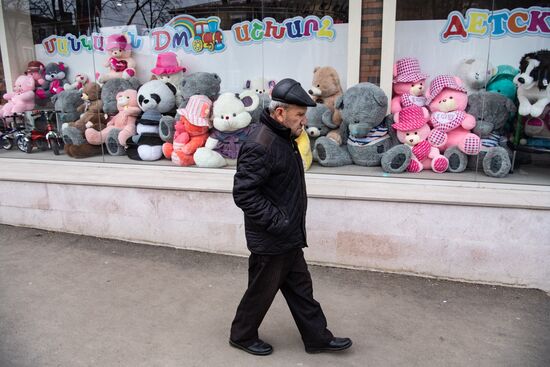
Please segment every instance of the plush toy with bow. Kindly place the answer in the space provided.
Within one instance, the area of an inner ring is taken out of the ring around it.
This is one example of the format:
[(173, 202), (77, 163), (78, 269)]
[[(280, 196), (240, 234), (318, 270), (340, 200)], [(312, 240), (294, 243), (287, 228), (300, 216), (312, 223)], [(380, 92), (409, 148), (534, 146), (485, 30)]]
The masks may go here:
[(40, 99), (44, 100), (49, 98), (53, 95), (60, 93), (64, 90), (63, 86), (67, 83), (66, 76), (68, 71), (68, 67), (64, 63), (60, 62), (58, 63), (50, 63), (46, 65), (45, 70), (45, 82), (36, 91), (36, 96)]
[(109, 69), (107, 73), (96, 76), (99, 82), (102, 83), (114, 78), (121, 78), (128, 79), (136, 75), (136, 63), (132, 56), (132, 46), (124, 34), (114, 34), (107, 37), (106, 45), (106, 49), (109, 55), (109, 56), (103, 66)]

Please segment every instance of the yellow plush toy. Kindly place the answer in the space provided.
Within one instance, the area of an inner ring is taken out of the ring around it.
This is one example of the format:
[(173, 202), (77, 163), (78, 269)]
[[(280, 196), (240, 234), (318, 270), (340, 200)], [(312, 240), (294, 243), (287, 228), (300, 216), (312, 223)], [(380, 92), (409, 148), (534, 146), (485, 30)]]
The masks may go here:
[(305, 130), (303, 130), (300, 136), (295, 139), (303, 162), (304, 167), (304, 171), (306, 171), (311, 167), (313, 159), (310, 143), (309, 137)]

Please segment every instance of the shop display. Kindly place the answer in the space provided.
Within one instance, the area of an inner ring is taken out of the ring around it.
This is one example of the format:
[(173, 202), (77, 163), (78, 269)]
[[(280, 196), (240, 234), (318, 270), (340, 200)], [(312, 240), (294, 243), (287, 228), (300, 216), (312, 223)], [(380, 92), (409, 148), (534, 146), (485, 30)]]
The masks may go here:
[(178, 106), (182, 103), (181, 84), (186, 68), (179, 65), (178, 59), (176, 54), (172, 52), (165, 52), (157, 55), (156, 67), (152, 69), (151, 72), (157, 79), (170, 84), (176, 87), (176, 105)]
[(76, 75), (73, 83), (68, 83), (64, 85), (64, 89), (67, 90), (74, 90), (74, 89), (78, 90), (82, 90), (82, 89), (89, 81), (89, 77), (85, 74), (79, 74), (81, 73), (77, 74)]
[(53, 95), (57, 94), (63, 91), (63, 85), (67, 83), (66, 77), (68, 69), (63, 62), (52, 63), (48, 63), (45, 68), (44, 77), (45, 81), (41, 86), (36, 89), (36, 95), (39, 99), (43, 100), (48, 99)]
[[(430, 169), (434, 172), (438, 173), (442, 173), (446, 171), (449, 165), (448, 159), (440, 153), (439, 149), (431, 145), (427, 140), (431, 130), (428, 124), (430, 120), (430, 115), (427, 109), (417, 106), (411, 106), (403, 109), (394, 115), (394, 123), (391, 127), (397, 131), (397, 138), (402, 145), (398, 145), (386, 153), (382, 160), (382, 168), (387, 172), (396, 173), (400, 173), (405, 170), (412, 173), (418, 173), (425, 169)], [(405, 156), (407, 160), (396, 164), (396, 159), (400, 159)]]
[(0, 117), (7, 117), (12, 115), (15, 113), (21, 113), (30, 110), (34, 108), (35, 88), (35, 81), (31, 75), (21, 75), (17, 77), (13, 86), (13, 92), (4, 94), (3, 97), (8, 102), (4, 105), (2, 107), (0, 111)]
[(519, 73), (518, 69), (512, 66), (508, 65), (499, 65), (497, 68), (496, 74), (491, 77), (488, 82), (486, 90), (490, 92), (495, 92), (503, 95), (513, 101), (515, 101), (517, 96), (517, 86), (513, 81), (515, 76)]
[(178, 110), (180, 117), (179, 121), (175, 124), (175, 131), (173, 143), (167, 142), (163, 144), (162, 150), (164, 155), (167, 159), (171, 159), (174, 164), (181, 166), (190, 166), (195, 164), (193, 156), (197, 149), (204, 146), (209, 136), (210, 118), (212, 107), (212, 102), (208, 97), (201, 95), (195, 95), (190, 98), (186, 107)]
[(427, 85), (426, 84), (427, 74), (422, 73), (418, 60), (414, 58), (404, 58), (399, 60), (394, 64), (393, 73), (393, 96), (391, 102), (391, 113), (394, 114), (404, 108), (409, 107), (414, 105), (422, 107), (426, 105), (426, 100), (425, 93)]
[(232, 93), (224, 93), (220, 95), (213, 105), (213, 128), (204, 147), (197, 150), (193, 156), (197, 166), (202, 167), (218, 168), (223, 167), (229, 164), (234, 164), (237, 158), (240, 147), (250, 133), (250, 125), (252, 118), (249, 112), (255, 110), (259, 103), (259, 97), (255, 92), (249, 91), (245, 91), (237, 96)]
[(101, 84), (111, 79), (118, 78), (128, 79), (136, 75), (136, 63), (132, 55), (132, 46), (124, 34), (114, 34), (107, 37), (106, 46), (108, 57), (103, 66), (108, 69), (108, 72), (102, 74), (98, 73), (96, 74), (96, 78)]
[[(136, 134), (136, 121), (141, 112), (137, 100), (137, 90), (129, 89), (118, 93), (116, 97), (117, 103), (118, 113), (110, 119), (101, 131), (94, 128), (94, 124), (91, 122), (86, 123), (85, 137), (89, 144), (96, 145), (107, 144), (107, 151), (112, 155), (123, 155), (125, 146), (127, 139)], [(110, 136), (112, 140), (108, 140)]]
[(431, 114), (431, 123), (433, 128), (427, 140), (435, 147), (439, 148), (442, 153), (448, 158), (450, 163), (449, 168), (449, 172), (462, 172), (466, 168), (467, 160), (467, 155), (475, 155), (479, 153), (480, 147), (480, 137), (470, 132), (475, 126), (475, 118), (465, 112), (467, 105), (468, 97), (460, 79), (456, 77), (445, 75), (440, 75), (433, 79), (427, 92), (427, 101)]
[(536, 52), (528, 53), (521, 58), (519, 67), (520, 73), (514, 77), (514, 82), (518, 86), (517, 95), (519, 102), (519, 114), (523, 116), (529, 115), (533, 117), (539, 117), (542, 113), (544, 109), (550, 102), (550, 89), (547, 88), (550, 81), (550, 50), (541, 50)]
[(102, 151), (100, 146), (93, 145), (88, 143), (85, 138), (84, 133), (90, 122), (94, 128), (100, 130), (106, 122), (106, 117), (102, 110), (101, 87), (96, 83), (89, 83), (82, 89), (82, 98), (85, 102), (76, 109), (81, 113), (80, 118), (73, 122), (63, 124), (62, 129), (62, 133), (65, 144), (65, 153), (74, 158), (85, 158), (101, 154)]
[(507, 146), (507, 140), (505, 132), (505, 125), (509, 119), (515, 117), (517, 112), (517, 108), (511, 100), (504, 96), (497, 93), (483, 91), (471, 94), (468, 98), (468, 105), (466, 112), (474, 117), (476, 121), (476, 125), (472, 131), (481, 138), (481, 148), (478, 156), (470, 156), (468, 166), (473, 169), (482, 168), (485, 174), (492, 177), (503, 177), (507, 175), (511, 168), (511, 158), (512, 153)]
[(328, 107), (330, 111), (325, 118), (325, 124), (331, 128), (331, 130), (327, 136), (340, 144), (342, 143), (339, 128), (342, 121), (341, 113), (335, 106), (336, 101), (343, 94), (343, 90), (341, 86), (340, 79), (337, 72), (333, 67), (326, 66), (324, 67), (315, 67), (314, 70), (312, 85), (308, 92), (316, 103), (321, 103)]
[(463, 86), (469, 94), (485, 89), (489, 79), (496, 73), (496, 69), (485, 59), (467, 58), (460, 61), (457, 70), (457, 75), (463, 83)]
[(159, 124), (163, 114), (172, 111), (175, 107), (175, 87), (158, 80), (152, 80), (141, 86), (137, 94), (138, 104), (140, 108), (144, 113), (137, 122), (136, 129), (137, 134), (127, 139), (126, 144), (127, 147), (126, 152), (129, 158), (135, 160), (153, 161), (161, 159), (163, 155), (162, 150), (163, 141), (159, 135)]

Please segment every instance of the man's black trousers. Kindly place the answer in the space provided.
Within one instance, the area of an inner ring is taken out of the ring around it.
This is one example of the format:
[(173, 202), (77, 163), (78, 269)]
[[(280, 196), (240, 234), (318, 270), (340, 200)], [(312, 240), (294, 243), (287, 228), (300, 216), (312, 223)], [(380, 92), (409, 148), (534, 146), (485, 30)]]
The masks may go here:
[(327, 328), (327, 322), (320, 305), (313, 297), (312, 280), (304, 258), (302, 249), (296, 249), (280, 255), (263, 255), (251, 254), (249, 258), (249, 272), (248, 287), (238, 307), (231, 329), (231, 340), (245, 346), (249, 346), (258, 339), (258, 329), (274, 298), (279, 289), (285, 298), (301, 335), (305, 346), (312, 347), (323, 346), (331, 340), (333, 335)]

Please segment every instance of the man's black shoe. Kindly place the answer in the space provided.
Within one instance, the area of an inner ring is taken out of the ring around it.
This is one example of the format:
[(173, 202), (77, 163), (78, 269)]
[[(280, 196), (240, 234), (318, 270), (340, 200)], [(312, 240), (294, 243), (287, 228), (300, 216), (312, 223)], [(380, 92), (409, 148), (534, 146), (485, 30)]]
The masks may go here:
[(352, 341), (348, 338), (344, 338), (334, 337), (330, 342), (323, 346), (317, 347), (305, 347), (306, 352), (311, 354), (325, 352), (332, 352), (341, 351), (347, 349), (352, 346)]
[(229, 344), (234, 347), (240, 349), (249, 353), (255, 355), (263, 356), (271, 354), (273, 350), (272, 346), (270, 344), (266, 343), (259, 339), (251, 345), (247, 347), (242, 345), (235, 342), (230, 339)]

